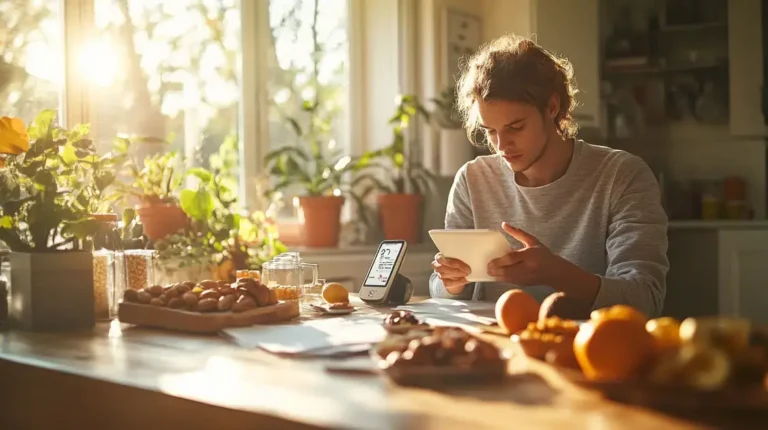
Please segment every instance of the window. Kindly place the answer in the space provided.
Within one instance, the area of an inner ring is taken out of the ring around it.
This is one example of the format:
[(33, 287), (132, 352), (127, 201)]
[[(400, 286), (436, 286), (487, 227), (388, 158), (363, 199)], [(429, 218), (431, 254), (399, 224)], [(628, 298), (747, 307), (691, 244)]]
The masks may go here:
[(167, 140), (171, 143), (170, 148), (185, 155), (189, 163), (207, 165), (208, 161), (224, 142), (237, 143), (239, 90), (240, 15), (237, 0), (206, 1), (202, 0), (95, 0), (94, 16), (97, 35), (88, 48), (95, 63), (88, 80), (92, 83), (92, 100), (91, 119), (96, 137), (101, 147), (110, 145), (114, 137), (120, 134)]
[[(88, 123), (99, 149), (107, 151), (118, 134), (172, 141), (170, 145), (143, 145), (136, 155), (140, 158), (155, 152), (174, 150), (204, 166), (223, 144), (231, 149), (229, 156), (239, 159), (241, 195), (251, 198), (257, 191), (256, 176), (263, 171), (262, 157), (270, 150), (284, 145), (301, 143), (289, 118), (304, 126), (312, 123), (325, 141), (349, 153), (348, 122), (349, 55), (348, 16), (349, 0), (3, 0), (0, 4), (0, 114), (19, 116), (29, 123), (41, 109), (66, 106), (70, 121)], [(322, 108), (314, 121), (302, 108), (305, 102), (317, 101)]]
[(16, 116), (21, 118), (27, 123), (33, 120), (40, 110), (59, 107), (64, 75), (63, 67), (62, 18), (59, 0), (5, 0), (0, 3), (0, 113), (5, 116)]
[[(349, 52), (347, 22), (347, 0), (269, 0), (270, 41), (267, 48), (268, 66), (267, 85), (269, 97), (268, 124), (270, 150), (289, 145), (306, 145), (306, 139), (316, 139), (326, 148), (338, 148), (349, 154), (348, 125), (346, 121)], [(302, 191), (288, 189), (284, 198), (284, 206), (279, 216), (290, 218), (293, 214), (292, 195)], [(303, 107), (317, 103), (317, 109), (310, 113)]]

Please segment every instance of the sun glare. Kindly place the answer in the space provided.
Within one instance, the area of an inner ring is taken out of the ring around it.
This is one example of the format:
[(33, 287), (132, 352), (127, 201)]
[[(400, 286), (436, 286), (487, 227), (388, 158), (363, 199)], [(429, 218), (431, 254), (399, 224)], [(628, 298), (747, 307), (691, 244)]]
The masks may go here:
[(115, 47), (106, 40), (101, 39), (88, 42), (83, 48), (80, 55), (79, 63), (81, 76), (88, 82), (94, 85), (102, 87), (108, 87), (113, 84), (117, 76), (119, 64), (119, 59)]

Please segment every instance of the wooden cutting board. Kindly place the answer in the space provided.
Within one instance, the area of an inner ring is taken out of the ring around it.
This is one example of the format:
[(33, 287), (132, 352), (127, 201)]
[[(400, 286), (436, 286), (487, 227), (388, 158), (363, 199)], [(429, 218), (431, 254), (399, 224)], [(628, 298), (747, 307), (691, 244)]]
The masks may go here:
[(282, 301), (275, 305), (257, 308), (239, 313), (229, 312), (211, 312), (205, 313), (174, 309), (141, 304), (124, 302), (119, 304), (118, 313), (118, 319), (123, 323), (195, 333), (215, 333), (225, 328), (284, 322), (299, 316), (299, 307), (297, 301)]

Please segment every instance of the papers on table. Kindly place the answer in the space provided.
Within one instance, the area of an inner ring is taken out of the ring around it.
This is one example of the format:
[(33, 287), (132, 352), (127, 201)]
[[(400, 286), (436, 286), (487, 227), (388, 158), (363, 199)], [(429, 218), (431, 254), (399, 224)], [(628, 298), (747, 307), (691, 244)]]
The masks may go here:
[(280, 325), (268, 325), (231, 328), (223, 330), (224, 335), (228, 337), (242, 347), (251, 348), (260, 348), (273, 353), (291, 355), (333, 355), (346, 352), (350, 353), (367, 350), (371, 345), (385, 339), (386, 333), (381, 323), (382, 315), (364, 315), (302, 321), (298, 324)]
[(467, 324), (476, 323), (488, 325), (492, 325), (496, 323), (494, 316), (495, 314), (495, 303), (489, 302), (466, 301), (440, 298), (433, 298), (419, 302), (399, 306), (395, 309), (410, 311), (427, 319), (427, 323), (438, 325), (442, 322), (450, 324)]
[[(296, 323), (280, 325), (260, 325), (223, 329), (222, 334), (241, 346), (247, 348), (260, 348), (275, 354), (299, 356), (333, 356), (363, 353), (372, 345), (381, 341), (386, 337), (386, 332), (382, 325), (384, 314), (370, 314), (306, 320)], [(424, 301), (400, 306), (394, 309), (411, 311), (421, 320), (433, 326), (459, 326), (471, 331), (478, 331), (477, 324), (488, 325), (495, 325), (494, 312), (495, 303), (475, 302), (433, 298)]]

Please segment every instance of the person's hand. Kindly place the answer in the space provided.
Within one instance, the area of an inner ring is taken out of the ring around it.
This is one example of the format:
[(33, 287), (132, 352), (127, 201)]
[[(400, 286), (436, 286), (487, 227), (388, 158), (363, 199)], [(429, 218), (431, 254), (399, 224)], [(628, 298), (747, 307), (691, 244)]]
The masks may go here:
[(501, 227), (509, 234), (524, 245), (523, 249), (513, 250), (504, 256), (491, 261), (488, 266), (488, 274), (498, 281), (522, 286), (539, 285), (548, 285), (552, 277), (557, 271), (562, 258), (554, 254), (533, 236), (504, 222)]
[(444, 257), (441, 253), (437, 253), (431, 265), (440, 280), (441, 279), (447, 291), (452, 294), (457, 294), (461, 293), (468, 282), (467, 279), (471, 271), (470, 267), (465, 263), (457, 259)]

